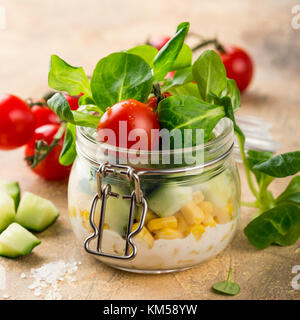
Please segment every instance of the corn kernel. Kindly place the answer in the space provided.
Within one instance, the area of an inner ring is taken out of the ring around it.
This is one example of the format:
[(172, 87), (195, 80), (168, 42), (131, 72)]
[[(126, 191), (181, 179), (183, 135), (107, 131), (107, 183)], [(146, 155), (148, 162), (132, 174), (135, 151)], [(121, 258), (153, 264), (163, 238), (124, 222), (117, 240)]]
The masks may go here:
[(104, 223), (103, 227), (104, 231), (105, 229), (109, 229), (109, 225), (106, 223)]
[(80, 217), (84, 218), (83, 219), (88, 221), (89, 219), (89, 211), (85, 210), (80, 210)]
[(187, 230), (189, 226), (185, 219), (184, 218), (182, 212), (177, 212), (175, 215), (175, 216), (177, 220), (178, 225), (177, 228), (181, 233), (183, 233)]
[[(137, 237), (141, 239), (147, 244), (149, 248), (152, 248), (154, 243), (154, 239), (153, 237), (146, 227), (144, 226), (142, 229), (136, 236)], [(139, 225), (139, 223), (135, 223), (134, 225), (133, 223), (132, 229), (133, 231), (137, 229)]]
[(219, 217), (215, 216), (213, 218), (216, 223), (219, 224), (220, 223), (218, 218)]
[(233, 213), (233, 208), (232, 201), (228, 201), (226, 205), (227, 211), (228, 209), (228, 213), (231, 217)]
[(213, 206), (211, 202), (207, 201), (201, 201), (203, 202), (199, 203), (199, 207), (206, 213), (210, 215), (213, 213)]
[(216, 223), (212, 215), (208, 214), (204, 211), (204, 216), (203, 225), (206, 226), (214, 227), (216, 224)]
[[(89, 221), (89, 217), (90, 213), (88, 210), (80, 210), (80, 216), (82, 219), (82, 223), (85, 229), (90, 230), (88, 231), (93, 232), (93, 229)], [(98, 227), (99, 221), (100, 213), (96, 211), (95, 214), (94, 218), (94, 222)], [(103, 230), (108, 229), (109, 229), (109, 226), (105, 221), (103, 225)]]
[(69, 217), (76, 217), (77, 213), (76, 212), (76, 208), (74, 207), (70, 207), (69, 210)]
[(204, 219), (204, 214), (201, 208), (197, 206), (194, 202), (190, 202), (180, 209), (185, 219), (190, 225), (195, 224), (201, 224)]
[(205, 231), (205, 226), (204, 226), (201, 224), (196, 224), (198, 225), (193, 225), (189, 227), (189, 228), (185, 234), (186, 236), (191, 233), (193, 234), (194, 238), (198, 241), (201, 237), (202, 235)]
[[(150, 220), (154, 219), (159, 218), (158, 215), (156, 215), (153, 211), (148, 209), (146, 214), (145, 221), (145, 226)], [(140, 222), (142, 210), (140, 207), (136, 218), (138, 222), (139, 220)]]
[(166, 239), (168, 240), (182, 238), (182, 233), (175, 229), (171, 228), (164, 228), (155, 232), (154, 240), (162, 239)]
[(198, 204), (204, 200), (204, 196), (202, 192), (201, 191), (197, 191), (193, 193), (192, 196), (193, 202), (198, 205)]
[(215, 221), (219, 221), (216, 223), (224, 224), (232, 220), (232, 218), (228, 211), (229, 210), (225, 207), (217, 207), (217, 205), (214, 209), (214, 213), (213, 213)]
[(159, 230), (165, 228), (177, 228), (177, 220), (174, 216), (170, 216), (170, 217), (159, 218), (150, 220), (148, 224), (147, 225), (148, 228), (151, 232)]

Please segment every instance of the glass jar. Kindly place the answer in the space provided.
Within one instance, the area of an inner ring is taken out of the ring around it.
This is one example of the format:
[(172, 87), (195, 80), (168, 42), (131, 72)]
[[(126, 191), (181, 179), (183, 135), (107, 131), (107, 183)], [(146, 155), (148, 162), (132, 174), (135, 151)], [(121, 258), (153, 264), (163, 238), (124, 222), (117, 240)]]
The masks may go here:
[[(214, 138), (202, 146), (204, 162), (192, 166), (188, 164), (175, 165), (175, 155), (183, 150), (173, 150), (165, 151), (171, 160), (171, 164), (143, 164), (133, 165), (124, 155), (128, 150), (123, 150), (97, 142), (93, 130), (81, 127), (77, 127), (77, 157), (73, 165), (69, 181), (68, 194), (69, 217), (76, 236), (86, 251), (110, 266), (128, 271), (146, 273), (158, 273), (184, 270), (213, 257), (225, 249), (233, 237), (238, 225), (240, 206), (240, 181), (236, 165), (232, 155), (234, 137), (232, 122), (224, 117), (214, 129)], [(109, 153), (113, 149), (117, 159), (115, 164), (111, 164)], [(161, 159), (163, 151), (156, 151), (156, 156)], [(145, 152), (144, 157), (153, 156), (153, 152)], [(196, 150), (184, 151), (192, 153)]]

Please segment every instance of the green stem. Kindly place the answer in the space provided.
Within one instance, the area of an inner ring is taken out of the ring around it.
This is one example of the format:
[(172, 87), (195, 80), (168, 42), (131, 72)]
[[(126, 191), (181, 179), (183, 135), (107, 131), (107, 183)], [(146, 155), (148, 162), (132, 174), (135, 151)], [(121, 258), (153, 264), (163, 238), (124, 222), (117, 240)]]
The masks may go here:
[(154, 110), (155, 113), (157, 108), (157, 107), (160, 101), (163, 100), (163, 96), (161, 92), (160, 84), (158, 83), (157, 83), (153, 84), (153, 86), (152, 91), (154, 95), (157, 99), (157, 104)]
[(227, 280), (225, 281), (230, 281), (230, 279), (232, 272), (232, 268), (230, 268), (228, 273)]
[(192, 51), (195, 51), (201, 48), (205, 47), (210, 44), (213, 44), (215, 46), (216, 50), (222, 53), (224, 53), (226, 52), (225, 49), (220, 43), (217, 39), (208, 39), (204, 40), (194, 47), (193, 46)]
[(32, 167), (30, 168), (35, 168), (38, 164), (39, 163), (44, 160), (47, 156), (58, 144), (64, 133), (66, 129), (67, 124), (66, 122), (62, 122), (60, 127), (56, 134), (55, 134), (54, 138), (52, 142), (48, 147), (46, 152), (41, 154), (36, 155), (33, 159), (33, 161), (30, 166)]
[(262, 179), (260, 184), (259, 185), (259, 193), (258, 200), (260, 204), (260, 208), (262, 212), (263, 212), (270, 209), (275, 206), (274, 198), (272, 192), (267, 189), (270, 184), (274, 179), (274, 177), (267, 176), (263, 179)]
[(255, 208), (259, 208), (259, 207), (256, 202), (247, 202), (243, 201), (242, 200), (241, 205), (244, 206)]
[(240, 151), (241, 156), (245, 169), (245, 170), (247, 181), (251, 191), (256, 198), (258, 198), (259, 194), (254, 185), (252, 179), (249, 167), (248, 168), (247, 158), (245, 152), (244, 145), (244, 141), (240, 135), (238, 133), (237, 135)]

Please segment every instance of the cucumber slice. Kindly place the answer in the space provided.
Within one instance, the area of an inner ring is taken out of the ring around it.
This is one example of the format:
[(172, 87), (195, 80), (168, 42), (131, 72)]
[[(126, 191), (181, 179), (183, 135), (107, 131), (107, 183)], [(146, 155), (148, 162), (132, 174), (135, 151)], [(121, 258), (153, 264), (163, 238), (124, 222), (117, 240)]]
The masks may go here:
[(166, 217), (170, 216), (174, 214), (182, 208), (187, 203), (192, 201), (192, 187), (182, 187), (175, 184), (167, 184), (160, 187), (150, 194), (147, 200), (148, 202), (149, 208), (161, 217)]
[(4, 192), (0, 192), (0, 232), (1, 232), (5, 229), (14, 221), (15, 217), (15, 205), (13, 200), (8, 194)]
[(29, 254), (35, 246), (39, 245), (41, 242), (39, 239), (27, 230), (17, 223), (12, 223), (6, 230), (1, 233), (0, 238), (0, 255), (5, 257), (14, 258), (25, 255)]
[(9, 182), (2, 180), (0, 180), (0, 191), (6, 192), (14, 201), (15, 206), (15, 210), (17, 210), (20, 200), (20, 187), (18, 182)]
[[(128, 230), (127, 229), (130, 207), (130, 200), (126, 200), (122, 199), (122, 195), (129, 194), (129, 190), (127, 193), (126, 189), (112, 184), (112, 191), (119, 194), (119, 198), (109, 197), (107, 201), (105, 213), (105, 223), (108, 223), (109, 228), (119, 233), (120, 235), (124, 235), (124, 231)], [(99, 207), (98, 212), (101, 211)], [(97, 223), (99, 221), (94, 221)]]
[(24, 227), (28, 229), (33, 230), (38, 232), (42, 231), (52, 224), (58, 218), (59, 214), (57, 209), (52, 202), (48, 200), (33, 194), (29, 192), (25, 192), (20, 202), (17, 212), (16, 217), (16, 221)]
[(202, 185), (203, 193), (204, 191), (205, 200), (212, 202), (216, 206), (222, 208), (226, 206), (230, 198), (232, 198), (234, 194), (236, 188), (235, 188), (233, 179), (230, 173), (226, 170), (219, 175), (214, 177)]

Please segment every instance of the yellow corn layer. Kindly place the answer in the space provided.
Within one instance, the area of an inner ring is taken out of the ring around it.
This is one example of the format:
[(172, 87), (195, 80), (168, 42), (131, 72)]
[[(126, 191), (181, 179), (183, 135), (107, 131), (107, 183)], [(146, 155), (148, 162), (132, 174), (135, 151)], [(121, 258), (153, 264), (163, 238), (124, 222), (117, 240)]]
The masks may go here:
[(79, 210), (79, 213), (82, 220), (82, 224), (84, 228), (88, 230), (89, 232), (93, 232), (91, 231), (93, 230), (89, 222), (89, 211), (85, 210)]
[[(80, 210), (80, 217), (82, 218), (82, 222), (83, 226), (91, 232), (93, 231), (91, 224), (90, 226), (89, 218), (89, 214), (90, 214), (88, 210)], [(96, 214), (94, 218), (94, 222), (97, 226), (99, 222), (99, 213), (98, 215)], [(103, 227), (104, 231), (105, 229), (109, 229), (109, 225), (106, 223), (104, 223)]]
[(199, 207), (206, 213), (210, 215), (213, 213), (213, 206), (211, 202), (207, 201), (203, 201), (199, 203)]
[(204, 227), (205, 226), (215, 227), (216, 226), (216, 222), (213, 217), (212, 215), (208, 214), (205, 212), (204, 211), (204, 215), (205, 217), (203, 223)]
[[(148, 222), (153, 219), (159, 218), (158, 215), (157, 215), (152, 211), (148, 209), (146, 215), (145, 220), (145, 224), (146, 226)], [(142, 210), (140, 207), (137, 215), (137, 221), (140, 221), (141, 217)]]
[(84, 218), (83, 219), (88, 221), (89, 219), (89, 211), (85, 210), (80, 210), (80, 217)]
[(205, 231), (205, 226), (204, 226), (201, 224), (196, 224), (198, 225), (193, 225), (189, 227), (187, 231), (185, 232), (185, 236), (190, 235), (188, 234), (192, 233), (194, 237), (197, 241), (201, 238), (202, 235)]
[(227, 208), (225, 207), (215, 207), (214, 212), (214, 220), (221, 224), (224, 224), (232, 220), (232, 216), (229, 213)]
[(168, 240), (182, 238), (182, 233), (175, 229), (171, 228), (164, 228), (155, 232), (154, 240), (162, 239), (166, 239)]
[(148, 229), (152, 232), (165, 228), (172, 228), (176, 229), (177, 227), (177, 220), (174, 216), (170, 216), (170, 217), (159, 218), (150, 220), (147, 225)]
[[(141, 232), (138, 233), (136, 237), (140, 238), (141, 239), (147, 244), (149, 248), (152, 248), (154, 243), (154, 239), (153, 237), (146, 227), (143, 227), (141, 231)], [(132, 229), (133, 231), (137, 229), (139, 225), (139, 223), (134, 223)]]
[(204, 196), (202, 192), (200, 191), (196, 191), (196, 192), (192, 194), (192, 198), (194, 203), (198, 205), (198, 204), (204, 200)]
[(194, 202), (190, 202), (180, 209), (186, 221), (191, 225), (195, 224), (199, 224), (203, 222), (204, 218), (204, 214), (201, 208), (197, 206)]
[(182, 233), (184, 233), (189, 227), (188, 223), (186, 221), (183, 216), (182, 212), (177, 212), (175, 215), (175, 216), (177, 220), (178, 225), (177, 229)]

